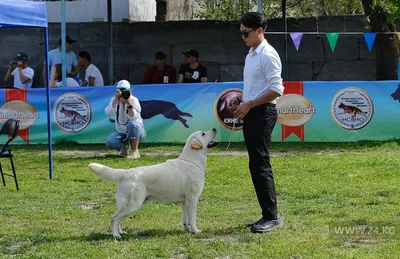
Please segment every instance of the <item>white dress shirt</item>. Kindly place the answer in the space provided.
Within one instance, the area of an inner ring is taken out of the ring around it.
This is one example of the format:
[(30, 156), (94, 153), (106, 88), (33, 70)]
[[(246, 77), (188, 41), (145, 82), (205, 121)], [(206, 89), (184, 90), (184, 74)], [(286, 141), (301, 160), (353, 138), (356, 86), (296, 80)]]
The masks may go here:
[[(272, 90), (282, 95), (284, 90), (283, 81), (281, 77), (282, 66), (280, 58), (276, 50), (265, 40), (254, 50), (251, 48), (245, 60), (244, 73), (243, 71), (244, 84), (242, 98), (242, 102), (253, 100), (271, 90)], [(272, 103), (276, 103), (276, 99), (269, 102)]]
[(112, 97), (109, 104), (105, 109), (105, 113), (109, 116), (116, 115), (118, 103), (120, 105), (119, 110), (118, 123), (116, 119), (115, 125), (116, 127), (116, 131), (120, 133), (125, 134), (127, 133), (127, 126), (128, 122), (132, 121), (139, 124), (141, 126), (143, 126), (143, 121), (141, 117), (141, 107), (138, 99), (135, 97), (131, 95), (130, 97), (130, 101), (132, 104), (134, 111), (134, 115), (133, 117), (129, 116), (129, 113), (127, 113), (127, 104), (123, 104), (118, 100), (117, 104), (115, 109), (113, 109), (112, 104), (114, 97)]

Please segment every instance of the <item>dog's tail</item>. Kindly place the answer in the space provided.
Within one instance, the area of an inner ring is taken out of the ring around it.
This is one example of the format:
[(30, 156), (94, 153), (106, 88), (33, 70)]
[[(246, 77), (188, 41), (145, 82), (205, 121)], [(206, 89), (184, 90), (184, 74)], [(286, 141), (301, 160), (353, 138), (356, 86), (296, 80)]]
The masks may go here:
[(96, 163), (90, 163), (88, 166), (91, 171), (95, 173), (98, 177), (106, 181), (110, 181), (117, 182), (121, 181), (121, 180), (125, 174), (126, 170), (124, 169), (115, 169)]
[(189, 113), (180, 111), (177, 113), (181, 116), (187, 117), (191, 117), (193, 116)]

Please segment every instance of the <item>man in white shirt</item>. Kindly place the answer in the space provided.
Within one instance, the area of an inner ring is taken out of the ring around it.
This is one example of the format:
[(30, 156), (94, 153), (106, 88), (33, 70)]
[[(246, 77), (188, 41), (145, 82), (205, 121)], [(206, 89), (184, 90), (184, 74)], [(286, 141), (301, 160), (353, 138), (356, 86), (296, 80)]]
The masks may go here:
[[(141, 115), (141, 107), (138, 99), (131, 94), (130, 87), (130, 83), (126, 80), (122, 80), (117, 83), (116, 95), (111, 98), (109, 105), (105, 109), (105, 113), (109, 116), (116, 115), (115, 126), (116, 128), (114, 132), (109, 135), (106, 141), (107, 147), (121, 151), (120, 152), (123, 157), (134, 158), (140, 158), (139, 148), (138, 150), (139, 141), (141, 141), (146, 137), (146, 133)], [(132, 150), (128, 156), (129, 147), (130, 143)]]
[(85, 75), (85, 79), (83, 83), (81, 84), (84, 86), (104, 86), (104, 83), (102, 75), (100, 71), (95, 65), (91, 64), (91, 57), (90, 53), (86, 51), (83, 51), (78, 54), (78, 62), (80, 66), (86, 70)]
[[(67, 77), (71, 77), (77, 81), (78, 83), (79, 81), (79, 68), (76, 56), (74, 52), (72, 50), (72, 44), (78, 41), (72, 39), (70, 36), (66, 36), (66, 61)], [(50, 72), (52, 67), (58, 64), (62, 64), (62, 56), (61, 45), (62, 43), (60, 38), (59, 40), (59, 44), (58, 48), (49, 51), (48, 54), (48, 58), (49, 64), (47, 64), (49, 66), (49, 70)], [(46, 84), (46, 71), (47, 70), (43, 69), (43, 79), (45, 86)], [(45, 61), (44, 65), (46, 65)]]
[(280, 218), (277, 211), (277, 204), (274, 179), (270, 163), (269, 150), (271, 139), (271, 135), (277, 120), (276, 99), (283, 94), (284, 88), (282, 83), (281, 72), (282, 69), (280, 57), (274, 48), (268, 43), (264, 37), (264, 33), (267, 23), (266, 19), (261, 14), (254, 12), (248, 12), (242, 16), (241, 20), (240, 31), (243, 40), (250, 49), (245, 61), (244, 74), (244, 85), (242, 97), (230, 101), (229, 106), (234, 113), (236, 118), (243, 119), (243, 133), (249, 157), (249, 167), (253, 183), (262, 212), (262, 217), (256, 222), (248, 224), (252, 232), (264, 233), (277, 228), (282, 225)]
[[(6, 82), (11, 79), (14, 79), (14, 88), (21, 89), (27, 89), (32, 87), (32, 83), (34, 75), (34, 70), (28, 66), (28, 55), (25, 53), (18, 53), (14, 60), (10, 61), (9, 63), (9, 67), (4, 80)], [(15, 69), (14, 67), (17, 63), (17, 67)]]

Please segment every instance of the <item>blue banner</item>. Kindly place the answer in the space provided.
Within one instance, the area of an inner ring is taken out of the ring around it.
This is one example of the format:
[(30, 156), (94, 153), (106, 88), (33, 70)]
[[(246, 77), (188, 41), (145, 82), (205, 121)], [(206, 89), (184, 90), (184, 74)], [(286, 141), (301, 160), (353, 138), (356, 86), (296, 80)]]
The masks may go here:
[[(277, 102), (278, 118), (272, 137), (272, 142), (283, 141), (335, 142), (365, 140), (379, 140), (400, 139), (400, 111), (400, 92), (399, 81), (355, 82), (285, 82), (285, 93)], [(177, 142), (182, 143), (194, 131), (214, 128), (218, 130), (218, 140), (225, 142), (230, 141), (234, 142), (243, 141), (242, 128), (242, 121), (236, 119), (226, 106), (230, 99), (242, 93), (243, 82), (227, 82), (225, 83), (149, 85), (135, 85), (131, 88), (133, 95), (139, 99), (142, 109), (141, 115), (144, 120), (147, 136), (144, 142)], [(115, 124), (111, 123), (104, 110), (115, 93), (115, 86), (102, 87), (56, 88), (51, 90), (51, 114), (53, 143), (68, 142), (85, 143), (105, 143), (106, 138), (115, 128)], [(21, 121), (20, 130), (15, 143), (47, 144), (47, 114), (45, 89), (18, 90), (14, 89), (0, 89), (0, 121), (3, 125), (8, 118), (15, 118)]]

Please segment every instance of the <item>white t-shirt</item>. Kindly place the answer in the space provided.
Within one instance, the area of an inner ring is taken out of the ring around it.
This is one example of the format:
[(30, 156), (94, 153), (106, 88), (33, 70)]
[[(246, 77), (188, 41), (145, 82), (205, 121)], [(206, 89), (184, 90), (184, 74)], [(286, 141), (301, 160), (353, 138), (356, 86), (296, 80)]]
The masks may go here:
[(11, 74), (13, 75), (14, 79), (14, 87), (16, 88), (23, 89), (27, 89), (32, 87), (32, 83), (34, 75), (34, 71), (32, 68), (28, 67), (23, 69), (22, 70), (23, 74), (30, 79), (30, 80), (23, 84), (21, 81), (18, 68), (15, 68)]
[(100, 71), (95, 65), (91, 64), (90, 64), (86, 70), (85, 79), (89, 85), (89, 77), (93, 77), (95, 78), (95, 82), (94, 86), (104, 86), (104, 83), (102, 75)]
[[(67, 77), (66, 80), (66, 87), (80, 87), (79, 83), (74, 79), (70, 77)], [(57, 87), (63, 87), (62, 85), (62, 81), (57, 81), (56, 83)]]

